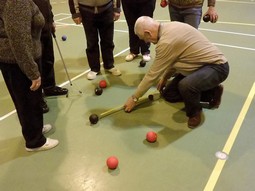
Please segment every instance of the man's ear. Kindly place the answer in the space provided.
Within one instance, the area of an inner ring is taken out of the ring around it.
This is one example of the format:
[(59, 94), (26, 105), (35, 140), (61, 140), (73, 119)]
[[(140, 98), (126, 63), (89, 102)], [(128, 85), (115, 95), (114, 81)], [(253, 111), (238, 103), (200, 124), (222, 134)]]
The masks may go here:
[(151, 37), (152, 36), (150, 31), (149, 30), (145, 30), (144, 32), (144, 36), (150, 39)]

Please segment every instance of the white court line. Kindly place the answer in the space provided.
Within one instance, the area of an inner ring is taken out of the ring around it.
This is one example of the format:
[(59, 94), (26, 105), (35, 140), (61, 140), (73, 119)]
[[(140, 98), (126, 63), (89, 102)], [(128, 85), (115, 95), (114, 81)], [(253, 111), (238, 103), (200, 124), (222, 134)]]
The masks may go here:
[[(222, 151), (227, 154), (229, 154), (232, 148), (237, 136), (242, 124), (244, 120), (248, 110), (254, 97), (255, 93), (255, 82), (254, 82), (252, 87), (245, 102), (241, 111), (236, 121), (230, 134), (224, 147)], [(220, 175), (225, 164), (226, 160), (224, 160), (218, 159), (218, 160), (212, 172), (206, 185), (204, 189), (204, 191), (213, 191), (216, 184)]]
[(1, 121), (15, 113), (16, 113), (16, 110), (14, 110), (12, 111), (1, 117), (0, 116), (0, 121)]
[(228, 47), (233, 48), (245, 50), (255, 51), (255, 48), (250, 48), (238, 46), (224, 44), (216, 43), (212, 43), (218, 46)]
[(242, 36), (255, 37), (255, 34), (249, 34), (243, 33), (233, 32), (227, 31), (217, 30), (209, 29), (199, 28), (199, 30), (203, 31), (207, 31), (221, 33), (230, 34)]
[(229, 22), (217, 21), (217, 24), (222, 24), (235, 25), (248, 26), (253, 26), (254, 28), (255, 24), (249, 23), (241, 23), (233, 22)]
[(253, 4), (254, 6), (255, 2), (253, 1), (254, 2), (250, 1), (252, 2), (245, 1), (247, 2), (243, 1), (239, 1), (225, 0), (217, 0), (217, 2), (221, 2), (230, 3), (243, 4)]

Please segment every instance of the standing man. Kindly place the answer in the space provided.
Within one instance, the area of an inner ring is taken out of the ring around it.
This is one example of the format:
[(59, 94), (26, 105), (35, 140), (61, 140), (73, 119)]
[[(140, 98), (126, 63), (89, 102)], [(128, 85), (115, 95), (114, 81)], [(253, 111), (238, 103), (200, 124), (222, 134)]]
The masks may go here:
[(77, 24), (83, 24), (84, 29), (87, 41), (87, 47), (86, 52), (88, 61), (91, 71), (87, 75), (87, 79), (91, 80), (95, 79), (100, 72), (100, 59), (99, 40), (100, 36), (100, 46), (102, 55), (103, 65), (105, 70), (113, 75), (117, 76), (121, 75), (121, 71), (114, 66), (114, 60), (113, 53), (114, 45), (113, 41), (114, 31), (114, 21), (118, 20), (120, 16), (120, 0), (69, 0), (69, 5), (73, 20)]
[[(191, 1), (183, 0), (161, 0), (161, 6), (167, 5), (168, 3), (169, 13), (171, 21), (177, 21), (186, 23), (198, 29), (199, 26), (201, 21), (202, 13), (202, 9), (204, 1), (205, 0), (189, 0)], [(210, 17), (210, 21), (213, 23), (217, 22), (218, 19), (218, 15), (216, 11), (215, 6), (216, 0), (208, 0), (207, 3), (208, 9), (204, 15), (208, 15)]]
[(139, 53), (141, 53), (143, 58), (143, 61), (147, 62), (151, 60), (150, 53), (150, 43), (148, 42), (144, 42), (143, 40), (139, 39), (137, 35), (134, 32), (134, 26), (137, 19), (141, 16), (148, 16), (153, 18), (153, 14), (155, 9), (156, 0), (121, 0), (122, 2), (123, 11), (128, 25), (129, 35), (129, 41), (130, 53), (126, 56), (125, 60), (128, 62), (131, 61), (138, 56)]
[[(155, 60), (134, 93), (127, 101), (124, 106), (126, 111), (129, 112), (133, 109), (138, 99), (145, 94), (154, 83), (159, 79), (160, 79), (157, 87), (167, 101), (171, 102), (184, 101), (186, 113), (188, 120), (188, 128), (195, 128), (200, 125), (201, 121), (202, 107), (200, 103), (202, 97), (206, 97), (208, 99), (203, 101), (208, 101), (211, 108), (216, 108), (220, 106), (223, 88), (220, 84), (226, 79), (229, 73), (229, 66), (227, 60), (220, 50), (214, 45), (199, 31), (193, 27), (187, 24), (179, 22), (171, 22), (162, 24), (149, 17), (144, 16), (139, 18), (136, 22), (134, 30), (137, 35), (146, 42), (151, 42), (157, 45), (155, 49), (156, 53)], [(167, 83), (167, 82), (174, 74), (175, 78)]]
[[(42, 30), (41, 36), (42, 50), (41, 66), (42, 74), (42, 85), (43, 91), (45, 96), (52, 96), (65, 95), (68, 93), (68, 89), (56, 86), (55, 76), (54, 65), (55, 60), (54, 53), (54, 48), (53, 44), (52, 33), (55, 33), (55, 26), (53, 18), (52, 8), (50, 4), (49, 0), (33, 0), (35, 4), (36, 4), (43, 15), (45, 20), (45, 24)], [(41, 104), (44, 112), (45, 113), (49, 111), (49, 109), (47, 105), (45, 100), (43, 99)]]

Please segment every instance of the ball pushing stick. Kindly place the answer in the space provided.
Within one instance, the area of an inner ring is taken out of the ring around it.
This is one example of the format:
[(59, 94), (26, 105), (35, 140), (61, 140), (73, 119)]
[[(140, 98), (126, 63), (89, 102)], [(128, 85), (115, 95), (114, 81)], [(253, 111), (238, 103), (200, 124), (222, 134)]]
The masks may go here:
[[(124, 106), (119, 106), (115, 108), (113, 108), (104, 112), (99, 115), (95, 114), (91, 114), (89, 118), (91, 124), (96, 124), (100, 119), (112, 114), (113, 114), (120, 111), (124, 109)], [(151, 94), (147, 97), (143, 97), (139, 99), (136, 105), (140, 105), (149, 101), (155, 101), (155, 100), (160, 98), (161, 97), (157, 94)]]

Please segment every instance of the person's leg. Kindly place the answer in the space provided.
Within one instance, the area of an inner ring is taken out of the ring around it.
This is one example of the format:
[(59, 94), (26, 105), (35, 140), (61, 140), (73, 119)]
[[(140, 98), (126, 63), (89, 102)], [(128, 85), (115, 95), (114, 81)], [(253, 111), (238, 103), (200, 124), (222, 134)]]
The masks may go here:
[(113, 55), (114, 45), (113, 40), (114, 30), (113, 11), (112, 7), (103, 12), (98, 15), (97, 18), (96, 24), (99, 30), (100, 40), (100, 44), (101, 48), (102, 58), (105, 70), (106, 69), (110, 69), (114, 67), (114, 59)]
[(186, 113), (188, 117), (192, 117), (196, 115), (202, 110), (202, 107), (200, 103), (201, 96), (201, 92), (209, 90), (214, 88), (217, 86), (227, 78), (229, 72), (229, 68), (227, 63), (221, 65), (213, 64), (207, 65), (203, 67), (195, 72), (189, 75), (183, 79), (179, 82), (179, 90), (184, 100), (185, 105)]
[[(153, 18), (153, 14), (155, 9), (156, 0), (149, 0), (147, 1), (142, 3), (138, 5), (140, 9), (140, 10), (139, 14), (137, 18), (141, 16), (148, 16), (152, 18)], [(141, 54), (144, 55), (149, 55), (150, 53), (150, 43), (146, 43), (145, 41), (141, 40), (139, 40), (139, 45), (141, 49)]]
[(184, 22), (198, 29), (199, 26), (201, 21), (202, 12), (202, 8), (200, 7), (194, 7), (196, 8), (191, 8), (185, 9), (182, 11), (181, 12), (182, 16), (183, 14)]
[(99, 46), (98, 41), (99, 43), (98, 34), (98, 30), (94, 23), (95, 19), (95, 14), (94, 14), (82, 9), (82, 7), (80, 7), (80, 11), (82, 18), (82, 22), (84, 29), (86, 37), (87, 43), (86, 53), (87, 55), (88, 63), (91, 69), (91, 71), (98, 72), (96, 73), (100, 72), (100, 57)]
[(179, 82), (184, 78), (186, 77), (180, 74), (177, 74), (166, 86), (163, 90), (162, 93), (162, 97), (167, 101), (173, 103), (183, 101), (183, 99), (179, 91), (178, 86)]
[(138, 54), (140, 53), (139, 46), (139, 40), (140, 40), (138, 36), (134, 34), (134, 26), (136, 21), (138, 17), (137, 16), (137, 11), (139, 11), (140, 7), (133, 3), (129, 3), (126, 1), (122, 1), (122, 6), (123, 10), (126, 20), (128, 26), (129, 36), (129, 40), (130, 52), (137, 55)]
[(54, 57), (53, 42), (52, 37), (50, 32), (46, 33), (48, 34), (45, 34), (41, 37), (42, 47), (41, 68), (42, 66), (42, 86), (43, 90), (45, 88), (54, 87), (56, 84), (55, 80), (54, 65)]
[(180, 13), (180, 9), (177, 8), (170, 5), (168, 6), (170, 18), (171, 21), (175, 21), (184, 22), (184, 18), (183, 17)]
[[(55, 60), (54, 53), (54, 49), (52, 36), (50, 31), (46, 32), (45, 31), (41, 38), (42, 48), (41, 66), (41, 70), (42, 86), (44, 93), (45, 96), (52, 96), (65, 95), (68, 93), (68, 89), (56, 86), (55, 75), (54, 64)], [(42, 106), (44, 105), (48, 105), (44, 102), (42, 102)]]
[(31, 82), (24, 74), (19, 68), (18, 65), (2, 64), (1, 67), (2, 74), (10, 94), (15, 106), (22, 129), (22, 133), (26, 142), (26, 148), (33, 148), (40, 147), (45, 144), (46, 140), (42, 133), (43, 123), (43, 117), (42, 108), (40, 107), (40, 103), (42, 96), (42, 90), (41, 88), (35, 91), (30, 91)]

